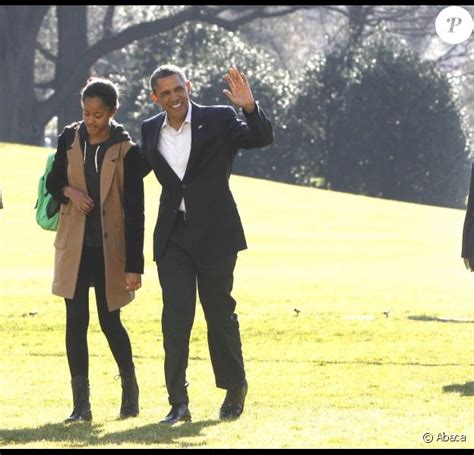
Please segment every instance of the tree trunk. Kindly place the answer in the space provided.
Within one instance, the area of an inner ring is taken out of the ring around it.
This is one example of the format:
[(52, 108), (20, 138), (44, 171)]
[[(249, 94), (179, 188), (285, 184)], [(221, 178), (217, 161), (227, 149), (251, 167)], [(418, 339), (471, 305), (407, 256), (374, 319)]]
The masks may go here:
[(89, 76), (89, 65), (84, 64), (81, 68), (81, 55), (85, 53), (88, 49), (87, 34), (87, 6), (57, 6), (58, 28), (58, 51), (54, 84), (55, 92), (59, 90), (69, 78), (72, 73), (80, 69), (81, 77), (77, 79), (77, 82), (70, 96), (65, 99), (60, 101), (57, 112), (58, 118), (58, 132), (60, 133), (65, 126), (82, 118), (82, 114), (80, 90), (85, 84)]
[(48, 10), (49, 6), (0, 6), (0, 87), (2, 87), (2, 100), (0, 104), (0, 137), (3, 141), (43, 145), (45, 123), (40, 119), (36, 117), (36, 97), (34, 89), (34, 71), (36, 40), (42, 21)]

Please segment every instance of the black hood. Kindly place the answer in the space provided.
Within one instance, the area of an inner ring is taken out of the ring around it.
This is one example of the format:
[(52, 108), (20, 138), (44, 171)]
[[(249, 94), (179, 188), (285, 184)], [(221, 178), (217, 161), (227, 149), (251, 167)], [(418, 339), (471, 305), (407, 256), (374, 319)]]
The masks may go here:
[[(99, 145), (104, 148), (107, 148), (117, 143), (125, 141), (131, 141), (131, 138), (128, 132), (124, 129), (123, 125), (119, 124), (112, 119), (111, 126), (110, 137)], [(86, 128), (84, 122), (81, 122), (80, 126), (78, 131), (81, 144), (83, 147), (84, 142), (89, 139), (89, 136)]]

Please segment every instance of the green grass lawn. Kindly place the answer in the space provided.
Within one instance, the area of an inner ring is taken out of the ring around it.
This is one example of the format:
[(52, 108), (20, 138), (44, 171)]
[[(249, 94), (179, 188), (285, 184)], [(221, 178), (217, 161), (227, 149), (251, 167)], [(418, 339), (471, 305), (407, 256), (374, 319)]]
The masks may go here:
[[(194, 422), (163, 429), (158, 423), (169, 410), (164, 382), (161, 325), (161, 294), (152, 254), (152, 233), (158, 206), (160, 188), (152, 174), (145, 179), (146, 191), (145, 276), (136, 300), (123, 310), (122, 318), (131, 338), (140, 389), (141, 413), (136, 419), (117, 421), (121, 391), (116, 367), (98, 323), (92, 290), (89, 336), (92, 424), (62, 425), (62, 420), (70, 414), (72, 401), (64, 341), (65, 311), (63, 300), (51, 294), (54, 233), (40, 229), (33, 218), (37, 182), (50, 150), (6, 143), (0, 145), (0, 187), (3, 192), (4, 209), (0, 211), (0, 327), (2, 338), (0, 373), (0, 447), (94, 447), (325, 448), (472, 448), (474, 443), (474, 275), (464, 269), (460, 255), (463, 211), (404, 203), (233, 176), (230, 183), (246, 230), (249, 250), (239, 253), (234, 286), (249, 384), (245, 413), (237, 422), (219, 422), (217, 414), (225, 392), (215, 387), (208, 351), (202, 308), (198, 308), (192, 336), (188, 372), (190, 404)], [(434, 442), (424, 443), (423, 434), (432, 433)]]

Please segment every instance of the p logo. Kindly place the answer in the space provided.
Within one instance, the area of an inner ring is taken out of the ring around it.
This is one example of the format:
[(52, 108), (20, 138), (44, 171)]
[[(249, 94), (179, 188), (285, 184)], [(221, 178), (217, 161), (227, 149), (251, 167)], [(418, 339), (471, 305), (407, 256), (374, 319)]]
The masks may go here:
[(441, 11), (436, 18), (435, 26), (436, 32), (443, 41), (450, 44), (459, 44), (467, 40), (471, 36), (473, 28), (473, 23), (471, 15), (466, 9), (456, 6), (449, 6)]

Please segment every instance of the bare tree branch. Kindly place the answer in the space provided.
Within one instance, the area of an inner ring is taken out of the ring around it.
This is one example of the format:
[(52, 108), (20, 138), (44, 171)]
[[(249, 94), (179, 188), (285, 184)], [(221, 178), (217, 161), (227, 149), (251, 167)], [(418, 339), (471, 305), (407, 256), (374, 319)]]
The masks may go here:
[(245, 10), (243, 14), (236, 18), (232, 19), (226, 19), (221, 16), (217, 17), (215, 12), (216, 10), (210, 7), (201, 7), (199, 19), (205, 22), (217, 25), (230, 31), (234, 31), (244, 24), (258, 18), (265, 18), (276, 17), (289, 14), (296, 11), (311, 7), (301, 5), (303, 6), (291, 6), (272, 11), (270, 7), (231, 7), (221, 8), (220, 13), (231, 12), (238, 13), (242, 13), (242, 10)]
[(52, 62), (56, 62), (56, 56), (53, 54), (47, 49), (39, 42), (37, 42), (36, 45), (37, 50), (48, 60)]
[(68, 80), (63, 84), (61, 88), (45, 100), (38, 103), (36, 114), (47, 120), (55, 114), (58, 100), (63, 99), (81, 82), (82, 74), (81, 68), (90, 67), (103, 56), (111, 52), (124, 47), (138, 40), (171, 30), (186, 22), (194, 20), (217, 25), (232, 31), (242, 24), (258, 17), (262, 18), (280, 16), (307, 6), (294, 6), (271, 11), (266, 7), (261, 8), (249, 7), (239, 7), (238, 11), (243, 15), (235, 19), (223, 19), (215, 14), (221, 14), (230, 8), (228, 7), (218, 7), (213, 10), (206, 6), (191, 6), (170, 16), (162, 17), (153, 21), (139, 23), (131, 26), (110, 37), (102, 39), (89, 48), (81, 55), (77, 57), (81, 64), (76, 71), (72, 72)]
[(349, 12), (345, 9), (340, 8), (336, 6), (328, 5), (321, 5), (321, 7), (329, 11), (335, 12), (339, 14), (341, 14), (347, 17), (348, 18), (350, 18), (350, 16)]
[(113, 34), (113, 21), (115, 10), (116, 5), (108, 5), (107, 8), (106, 13), (103, 20), (103, 38), (108, 38), (112, 36)]
[(411, 6), (403, 5), (403, 8), (396, 6), (392, 8), (387, 8), (383, 10), (378, 9), (374, 11), (375, 17), (379, 20), (394, 22), (399, 22), (404, 21), (408, 18), (412, 19), (415, 12), (419, 9), (418, 6)]
[[(458, 45), (452, 45), (450, 49), (437, 59), (435, 60), (439, 63), (441, 63), (449, 60), (454, 57), (455, 58), (463, 56), (466, 56), (468, 53), (467, 47)], [(462, 51), (460, 53), (459, 51), (462, 47)]]
[(434, 34), (436, 33), (431, 31), (433, 23), (433, 14), (424, 13), (423, 5), (398, 5), (394, 6), (380, 5), (372, 5), (365, 7), (361, 5), (347, 6), (341, 7), (330, 5), (321, 5), (321, 7), (327, 10), (344, 16), (349, 19), (352, 23), (357, 24), (362, 19), (364, 22), (364, 28), (375, 27), (385, 23), (390, 26), (390, 33), (409, 36), (424, 36), (429, 33)]
[(393, 29), (389, 31), (392, 34), (407, 37), (432, 37), (437, 36), (436, 32), (430, 32), (421, 30), (419, 31), (415, 31), (412, 29)]

